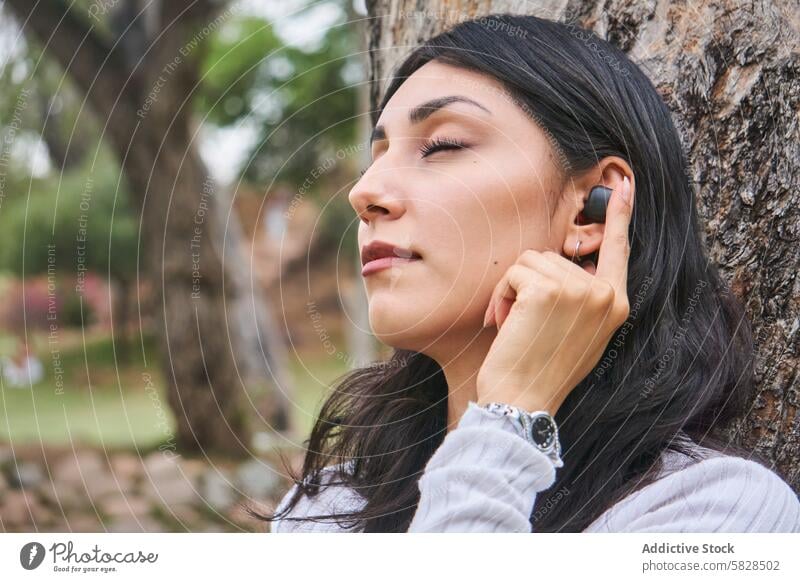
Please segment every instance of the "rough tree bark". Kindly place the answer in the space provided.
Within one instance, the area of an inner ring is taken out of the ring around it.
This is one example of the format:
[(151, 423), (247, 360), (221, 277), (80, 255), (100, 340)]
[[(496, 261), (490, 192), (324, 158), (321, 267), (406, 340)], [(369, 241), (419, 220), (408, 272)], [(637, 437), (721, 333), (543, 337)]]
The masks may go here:
[[(213, 451), (231, 455), (247, 455), (250, 444), (246, 390), (254, 380), (270, 384), (269, 350), (258, 344), (258, 335), (242, 329), (240, 303), (250, 310), (249, 324), (257, 326), (265, 321), (260, 298), (253, 298), (247, 272), (235, 267), (248, 264), (241, 256), (240, 232), (235, 223), (224, 228), (215, 215), (229, 211), (197, 151), (197, 131), (189, 104), (198, 82), (198, 59), (204, 39), (229, 15), (210, 0), (177, 0), (149, 3), (148, 13), (139, 12), (139, 3), (129, 0), (117, 7), (111, 27), (119, 33), (110, 41), (97, 32), (92, 16), (57, 0), (40, 1), (10, 0), (6, 3), (16, 12), (25, 33), (35, 36), (86, 94), (89, 103), (105, 123), (105, 136), (118, 154), (140, 213), (143, 266), (157, 293), (161, 351), (169, 401), (178, 422), (177, 444), (185, 451)], [(271, 417), (272, 427), (285, 430), (288, 418), (286, 405), (277, 405)]]
[(711, 255), (735, 293), (744, 300), (753, 325), (757, 352), (757, 396), (747, 414), (725, 429), (731, 438), (771, 459), (796, 491), (800, 492), (800, 426), (798, 360), (800, 281), (796, 276), (800, 259), (800, 216), (798, 190), (800, 183), (800, 52), (797, 4), (789, 1), (761, 2), (750, 0), (704, 0), (676, 4), (665, 0), (559, 0), (555, 2), (495, 0), (368, 0), (369, 17), (371, 100), (373, 113), (393, 68), (415, 44), (463, 20), (499, 12), (529, 14), (561, 21), (572, 21), (621, 47), (647, 73), (671, 109), (691, 161), (699, 196), (699, 207)]

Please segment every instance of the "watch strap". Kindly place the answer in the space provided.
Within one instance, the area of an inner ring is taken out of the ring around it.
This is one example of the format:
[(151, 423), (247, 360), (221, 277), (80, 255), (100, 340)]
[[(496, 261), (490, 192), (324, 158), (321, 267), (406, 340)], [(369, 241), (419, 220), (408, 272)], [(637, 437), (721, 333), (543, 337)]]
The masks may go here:
[[(556, 423), (550, 414), (545, 411), (528, 412), (518, 407), (504, 403), (496, 402), (491, 402), (483, 406), (486, 410), (496, 415), (509, 417), (514, 423), (518, 433), (540, 451), (547, 455), (551, 460), (556, 468), (563, 467), (563, 461), (560, 456), (561, 450)], [(552, 431), (552, 438), (549, 446), (542, 446), (535, 438), (539, 423), (545, 423), (545, 430), (549, 426)]]

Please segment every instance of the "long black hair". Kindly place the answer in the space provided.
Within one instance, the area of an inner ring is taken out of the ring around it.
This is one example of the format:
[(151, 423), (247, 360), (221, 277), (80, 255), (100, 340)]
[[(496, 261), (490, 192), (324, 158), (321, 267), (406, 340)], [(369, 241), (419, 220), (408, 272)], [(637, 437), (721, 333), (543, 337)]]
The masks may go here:
[[(708, 257), (696, 212), (695, 194), (680, 139), (667, 107), (646, 75), (619, 49), (575, 25), (522, 15), (495, 14), (461, 23), (417, 47), (395, 72), (379, 107), (376, 118), (405, 79), (430, 60), (480, 73), (500, 81), (517, 104), (548, 134), (567, 174), (590, 169), (606, 156), (619, 156), (628, 162), (635, 176), (636, 198), (630, 232), (628, 295), (631, 308), (629, 318), (617, 331), (594, 370), (570, 394), (557, 412), (564, 462), (551, 489), (538, 495), (531, 519), (533, 532), (582, 531), (614, 503), (658, 477), (663, 452), (671, 449), (691, 455), (685, 436), (706, 447), (744, 455), (742, 450), (724, 440), (720, 429), (742, 412), (754, 389), (752, 333), (740, 301), (733, 295)], [(297, 491), (284, 510), (262, 519), (284, 518), (302, 496), (318, 493), (320, 469), (338, 464), (331, 486), (355, 487), (366, 500), (362, 509), (336, 518), (363, 531), (406, 531), (419, 501), (418, 478), (446, 433), (448, 386), (440, 366), (425, 354), (396, 349), (390, 360), (352, 371), (343, 377), (324, 404), (311, 433)]]

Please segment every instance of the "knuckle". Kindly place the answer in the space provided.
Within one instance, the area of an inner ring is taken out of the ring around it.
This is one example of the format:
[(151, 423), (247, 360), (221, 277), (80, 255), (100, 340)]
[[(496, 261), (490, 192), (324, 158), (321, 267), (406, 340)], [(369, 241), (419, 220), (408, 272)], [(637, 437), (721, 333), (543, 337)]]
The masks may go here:
[(581, 285), (574, 285), (568, 288), (568, 292), (571, 299), (576, 302), (584, 302), (591, 294), (591, 289), (590, 285), (585, 284)]
[(613, 304), (615, 296), (615, 290), (611, 283), (602, 279), (597, 279), (594, 291), (594, 295), (601, 306), (607, 307)]
[(562, 257), (557, 253), (551, 250), (547, 250), (542, 253), (544, 257), (552, 260), (553, 259), (557, 259)]
[(609, 297), (608, 292), (604, 287), (602, 290), (594, 289), (592, 291), (587, 298), (586, 303), (589, 308), (599, 313), (607, 314), (613, 308), (613, 297)]
[(514, 277), (519, 278), (523, 277), (528, 271), (528, 268), (521, 264), (517, 263), (511, 266), (510, 265), (508, 272), (510, 277)]
[(517, 264), (529, 264), (536, 260), (540, 253), (533, 249), (527, 249), (518, 256)]
[(543, 302), (551, 303), (557, 299), (562, 289), (558, 284), (548, 279), (544, 279), (537, 287), (536, 294)]

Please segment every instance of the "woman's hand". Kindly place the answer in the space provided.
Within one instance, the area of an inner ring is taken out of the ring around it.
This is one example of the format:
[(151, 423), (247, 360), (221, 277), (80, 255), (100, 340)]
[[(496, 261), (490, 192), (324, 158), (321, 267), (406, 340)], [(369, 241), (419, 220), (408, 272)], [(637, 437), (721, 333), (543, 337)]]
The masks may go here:
[(596, 365), (614, 332), (624, 323), (630, 313), (627, 292), (627, 266), (630, 249), (628, 234), (633, 204), (632, 187), (626, 175), (620, 192), (614, 192), (608, 206), (603, 239), (596, 268), (587, 270), (554, 252), (526, 250), (507, 271), (494, 290), (486, 314), (486, 326), (496, 322), (498, 333), (478, 373), (477, 382), (478, 405), (494, 401), (508, 403), (529, 411), (546, 410), (553, 415), (570, 392)]

